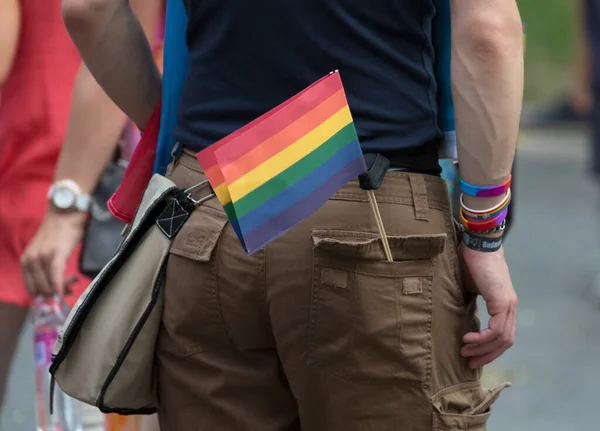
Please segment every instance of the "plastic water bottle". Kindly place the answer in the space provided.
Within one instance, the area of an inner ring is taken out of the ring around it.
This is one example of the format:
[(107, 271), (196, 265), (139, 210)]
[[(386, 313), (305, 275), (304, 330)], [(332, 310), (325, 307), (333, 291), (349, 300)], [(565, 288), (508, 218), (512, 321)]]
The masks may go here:
[(51, 377), (49, 372), (54, 344), (67, 316), (68, 310), (67, 304), (58, 297), (49, 298), (35, 297), (31, 310), (34, 329), (34, 349), (36, 369), (36, 431), (82, 431), (83, 427), (79, 402), (71, 398), (62, 392), (57, 384), (54, 389), (54, 405), (53, 414), (50, 414), (50, 383)]

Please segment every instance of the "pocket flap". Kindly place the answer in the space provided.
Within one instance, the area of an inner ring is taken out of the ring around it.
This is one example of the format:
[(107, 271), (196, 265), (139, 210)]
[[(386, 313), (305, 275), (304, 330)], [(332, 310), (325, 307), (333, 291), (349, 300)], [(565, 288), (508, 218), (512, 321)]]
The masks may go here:
[[(312, 236), (314, 247), (321, 251), (343, 256), (369, 260), (385, 260), (386, 258), (381, 238), (379, 234), (368, 232), (360, 232), (336, 230), (314, 230)], [(446, 241), (446, 233), (440, 234), (396, 236), (387, 236), (394, 261), (425, 259), (430, 259), (441, 253), (444, 249)]]
[(200, 206), (195, 210), (174, 239), (170, 252), (173, 254), (201, 262), (208, 262), (226, 224), (228, 219), (225, 213), (205, 206)]
[(479, 382), (467, 382), (443, 390), (434, 395), (431, 399), (432, 405), (434, 409), (434, 429), (442, 431), (451, 430), (484, 430), (487, 421), (490, 415), (490, 407), (497, 399), (502, 391), (506, 388), (510, 386), (510, 383), (504, 383), (495, 389), (491, 390), (482, 387)]

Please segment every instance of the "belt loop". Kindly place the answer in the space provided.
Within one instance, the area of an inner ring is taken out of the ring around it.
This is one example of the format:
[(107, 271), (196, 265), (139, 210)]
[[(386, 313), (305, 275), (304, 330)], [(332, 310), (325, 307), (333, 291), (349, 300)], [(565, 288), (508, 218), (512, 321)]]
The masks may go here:
[(409, 176), (413, 201), (415, 209), (415, 219), (417, 220), (430, 221), (430, 210), (426, 184), (423, 175), (410, 173)]
[(172, 156), (175, 158), (179, 158), (179, 157), (182, 153), (183, 149), (183, 145), (179, 142), (178, 143), (177, 141), (172, 150)]
[(168, 166), (167, 169), (166, 176), (170, 176), (177, 165), (180, 157), (182, 153), (183, 147), (179, 142), (176, 142), (176, 143), (171, 151), (172, 161)]
[(183, 149), (183, 145), (181, 143), (177, 142), (176, 143), (171, 152), (171, 154), (173, 158), (175, 161), (178, 160), (178, 159), (182, 153)]

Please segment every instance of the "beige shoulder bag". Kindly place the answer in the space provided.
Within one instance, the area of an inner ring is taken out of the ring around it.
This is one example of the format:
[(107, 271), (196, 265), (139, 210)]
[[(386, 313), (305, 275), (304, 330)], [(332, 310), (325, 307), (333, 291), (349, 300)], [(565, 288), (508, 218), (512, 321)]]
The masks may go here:
[(171, 241), (188, 218), (195, 206), (214, 195), (196, 201), (191, 198), (188, 190), (177, 189), (174, 183), (161, 175), (154, 175), (147, 188), (130, 229), (115, 255), (81, 296), (67, 318), (54, 349), (53, 361), (50, 370), (52, 377), (66, 394), (85, 403), (97, 406), (103, 413), (136, 414), (150, 414), (156, 411), (156, 386), (154, 368), (154, 354), (163, 306), (163, 284)]

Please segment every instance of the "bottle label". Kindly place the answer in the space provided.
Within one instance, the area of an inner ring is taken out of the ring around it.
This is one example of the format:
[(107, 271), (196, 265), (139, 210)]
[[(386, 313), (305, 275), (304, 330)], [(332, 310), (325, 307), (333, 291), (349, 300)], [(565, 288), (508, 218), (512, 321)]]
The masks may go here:
[(52, 356), (54, 345), (57, 339), (58, 335), (58, 331), (47, 331), (41, 333), (35, 334), (34, 339), (35, 346), (34, 347), (35, 357), (35, 361), (37, 365), (41, 365), (46, 366), (50, 365), (52, 361)]

